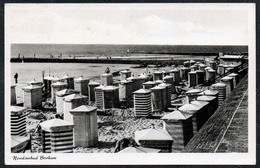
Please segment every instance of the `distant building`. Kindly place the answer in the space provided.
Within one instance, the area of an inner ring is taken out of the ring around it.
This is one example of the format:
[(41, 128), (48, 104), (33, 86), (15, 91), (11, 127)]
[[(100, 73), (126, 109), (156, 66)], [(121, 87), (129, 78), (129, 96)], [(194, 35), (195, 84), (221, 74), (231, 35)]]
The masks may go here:
[(221, 56), (219, 57), (220, 63), (220, 64), (227, 65), (231, 65), (231, 64), (235, 65), (239, 65), (241, 64), (243, 59), (244, 59), (244, 56), (242, 55), (223, 55), (225, 56)]

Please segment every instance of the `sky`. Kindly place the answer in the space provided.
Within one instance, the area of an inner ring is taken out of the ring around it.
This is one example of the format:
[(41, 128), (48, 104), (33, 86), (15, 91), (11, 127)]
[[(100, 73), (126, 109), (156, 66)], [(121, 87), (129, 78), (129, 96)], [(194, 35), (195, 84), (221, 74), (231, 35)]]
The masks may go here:
[(139, 44), (196, 45), (247, 45), (249, 42), (249, 23), (250, 23), (248, 6), (244, 4), (218, 4), (220, 5), (212, 4), (6, 4), (5, 9), (5, 36), (8, 42), (13, 43), (45, 43), (68, 44)]

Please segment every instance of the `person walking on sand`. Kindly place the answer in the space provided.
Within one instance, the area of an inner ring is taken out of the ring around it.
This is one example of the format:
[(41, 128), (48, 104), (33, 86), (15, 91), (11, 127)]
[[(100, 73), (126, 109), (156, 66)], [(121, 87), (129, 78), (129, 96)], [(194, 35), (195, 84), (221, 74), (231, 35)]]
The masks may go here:
[(18, 83), (18, 74), (16, 72), (14, 76), (15, 80), (15, 83)]

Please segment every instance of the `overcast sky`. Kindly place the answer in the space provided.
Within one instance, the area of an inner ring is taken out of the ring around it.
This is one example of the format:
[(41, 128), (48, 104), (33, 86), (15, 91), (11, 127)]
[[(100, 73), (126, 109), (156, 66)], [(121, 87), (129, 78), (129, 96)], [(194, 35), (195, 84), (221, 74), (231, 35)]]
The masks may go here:
[(45, 5), (11, 4), (7, 4), (5, 9), (6, 13), (5, 21), (6, 25), (6, 37), (10, 43), (44, 43), (79, 44), (166, 44), (173, 45), (180, 44), (219, 45), (225, 44), (234, 45), (243, 45), (248, 44), (248, 21), (248, 10), (241, 5), (230, 5), (224, 4), (217, 6), (213, 4), (199, 4), (195, 5), (189, 4), (184, 5), (176, 4), (148, 4), (144, 5), (138, 4), (116, 4), (112, 5), (102, 4), (49, 4)]

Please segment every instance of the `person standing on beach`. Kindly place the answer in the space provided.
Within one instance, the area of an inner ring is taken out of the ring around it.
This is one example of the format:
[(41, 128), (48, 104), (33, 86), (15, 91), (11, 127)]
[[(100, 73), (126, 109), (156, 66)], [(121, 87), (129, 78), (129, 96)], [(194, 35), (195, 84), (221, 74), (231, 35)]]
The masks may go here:
[(18, 83), (18, 74), (16, 72), (14, 76), (15, 80), (15, 83)]

